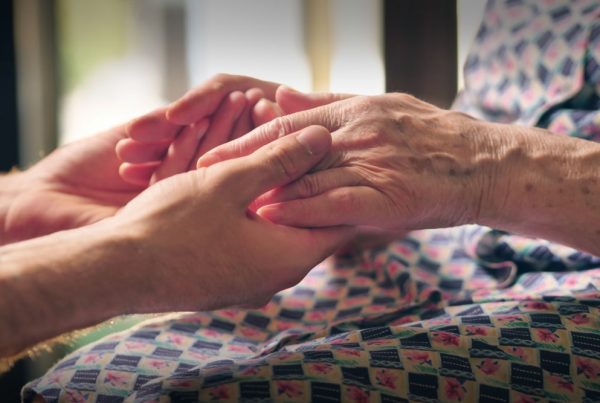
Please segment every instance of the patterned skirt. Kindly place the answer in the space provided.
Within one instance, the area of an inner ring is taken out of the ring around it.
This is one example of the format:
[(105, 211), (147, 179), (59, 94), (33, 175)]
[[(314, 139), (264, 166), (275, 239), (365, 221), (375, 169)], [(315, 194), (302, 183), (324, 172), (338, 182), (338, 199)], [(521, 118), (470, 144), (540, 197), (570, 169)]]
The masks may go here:
[(299, 285), (278, 294), (262, 309), (170, 314), (155, 318), (124, 332), (110, 335), (67, 356), (43, 377), (27, 385), (22, 392), (26, 402), (39, 392), (49, 402), (185, 402), (208, 401), (362, 402), (451, 401), (473, 402), (600, 401), (600, 268), (599, 259), (552, 243), (511, 236), (481, 226), (467, 226), (448, 229), (419, 231), (379, 249), (330, 258), (312, 270)]

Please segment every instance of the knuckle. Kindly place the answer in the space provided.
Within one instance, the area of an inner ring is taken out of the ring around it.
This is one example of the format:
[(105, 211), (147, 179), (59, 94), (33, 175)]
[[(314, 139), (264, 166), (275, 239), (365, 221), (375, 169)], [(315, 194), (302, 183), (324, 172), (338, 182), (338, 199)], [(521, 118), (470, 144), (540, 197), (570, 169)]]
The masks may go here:
[(355, 115), (363, 115), (368, 111), (370, 106), (369, 104), (370, 100), (365, 96), (358, 96), (351, 99), (349, 110), (348, 112)]
[(303, 177), (298, 183), (298, 189), (299, 197), (303, 198), (307, 198), (321, 193), (320, 190), (321, 186), (319, 181), (315, 175), (311, 175)]
[(350, 189), (340, 189), (337, 198), (337, 204), (341, 212), (346, 214), (351, 213), (349, 214), (359, 211), (360, 203), (359, 199), (356, 196), (354, 192)]
[(405, 102), (413, 102), (417, 101), (417, 97), (416, 99), (412, 94), (404, 93), (399, 93), (398, 95), (400, 100), (404, 101)]
[(377, 102), (376, 97), (370, 96), (360, 96), (355, 99), (355, 108), (360, 112), (366, 112), (371, 110), (375, 107), (377, 106)]
[(326, 107), (322, 109), (324, 113), (323, 118), (324, 123), (327, 128), (335, 127), (343, 122), (347, 122), (354, 117), (350, 114), (346, 114), (344, 110), (337, 107)]
[(382, 108), (381, 102), (379, 97), (373, 96), (358, 96), (351, 99), (350, 105), (346, 113), (346, 120), (356, 120), (358, 116), (358, 118), (362, 120), (371, 118), (375, 116), (379, 116)]
[(392, 100), (399, 103), (401, 105), (413, 105), (420, 102), (417, 98), (410, 94), (400, 92), (390, 93), (389, 95)]
[(279, 146), (275, 146), (268, 149), (269, 159), (273, 165), (275, 165), (284, 175), (288, 180), (293, 180), (296, 176), (298, 172), (298, 165), (294, 158), (293, 154), (289, 151), (283, 147)]
[(225, 86), (223, 82), (221, 81), (216, 80), (212, 80), (207, 83), (207, 87), (206, 87), (208, 91), (213, 91), (214, 93), (218, 93), (222, 91), (223, 90)]
[(231, 75), (230, 74), (222, 73), (217, 73), (211, 77), (210, 81), (217, 82), (224, 82), (228, 81), (231, 77)]
[(397, 130), (401, 132), (405, 132), (409, 131), (416, 126), (415, 117), (410, 114), (404, 113), (400, 113), (394, 117), (394, 124)]
[(227, 83), (232, 80), (232, 76), (228, 74), (223, 73), (219, 73), (212, 76), (206, 83), (207, 87), (214, 92), (218, 93), (225, 89)]
[(277, 133), (277, 138), (283, 137), (292, 132), (293, 130), (293, 125), (291, 119), (287, 116), (283, 116), (275, 119), (269, 124), (271, 131)]
[(229, 147), (223, 147), (222, 151), (224, 152), (225, 156), (221, 155), (216, 150), (214, 153), (215, 156), (221, 159), (225, 159), (227, 155), (227, 151), (229, 151), (231, 155), (236, 156), (241, 156), (245, 154), (247, 147), (244, 137), (234, 140), (229, 143)]

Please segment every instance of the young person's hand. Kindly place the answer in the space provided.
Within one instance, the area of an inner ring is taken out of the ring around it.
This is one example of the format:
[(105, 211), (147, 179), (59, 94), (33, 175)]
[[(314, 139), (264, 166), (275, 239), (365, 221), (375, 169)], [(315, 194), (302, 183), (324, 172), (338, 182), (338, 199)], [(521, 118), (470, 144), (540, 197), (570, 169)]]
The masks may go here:
[[(259, 195), (297, 179), (323, 158), (331, 146), (331, 136), (323, 127), (313, 126), (266, 145), (248, 156), (173, 176), (157, 183), (127, 205), (113, 220), (115, 225), (134, 233), (139, 245), (138, 251), (149, 266), (161, 268), (150, 276), (157, 282), (150, 287), (164, 289), (165, 296), (176, 294), (183, 305), (177, 308), (184, 309), (194, 308), (194, 301), (207, 301), (203, 296), (211, 295), (215, 298), (214, 302), (197, 307), (203, 309), (265, 301), (276, 291), (290, 286), (301, 280), (310, 268), (333, 252), (352, 231), (348, 228), (306, 229), (287, 227), (272, 223), (254, 214), (249, 207)], [(202, 280), (200, 285), (192, 279)]]
[(331, 145), (331, 135), (323, 127), (309, 127), (261, 148), (249, 156), (170, 177), (150, 187), (130, 202), (115, 216), (89, 226), (53, 234), (0, 248), (2, 267), (0, 274), (0, 357), (16, 353), (29, 345), (67, 331), (91, 325), (119, 314), (215, 309), (241, 305), (254, 306), (263, 304), (276, 292), (299, 282), (309, 270), (349, 239), (354, 229), (346, 227), (305, 229), (282, 226), (262, 219), (247, 208), (259, 194), (297, 179), (324, 157)]
[[(166, 107), (132, 121), (88, 138), (61, 147), (26, 171), (0, 176), (0, 245), (86, 225), (112, 216), (130, 200), (147, 187), (150, 176), (165, 168), (174, 174), (186, 170), (178, 167), (187, 159), (180, 155), (179, 151), (187, 152), (188, 148), (179, 146), (182, 141), (193, 140), (192, 151), (186, 163), (193, 161), (192, 166), (195, 170), (195, 154), (198, 141), (194, 136), (210, 127), (207, 120), (186, 128), (185, 134), (177, 137), (175, 150), (164, 167), (151, 156), (156, 150), (154, 140), (166, 147), (171, 143), (168, 139), (183, 127), (170, 123), (165, 119)], [(220, 94), (228, 100), (213, 117), (210, 129), (213, 134), (205, 137), (212, 142), (208, 148), (221, 143), (221, 133), (231, 130), (223, 127), (236, 122), (236, 130), (246, 132), (255, 122), (242, 124), (241, 119), (230, 120), (231, 108), (254, 104), (254, 118), (261, 122), (274, 118), (276, 113), (275, 105), (265, 100), (257, 102), (268, 93), (273, 97), (278, 85), (238, 76), (216, 76), (209, 87), (200, 87), (200, 94), (208, 92), (214, 102), (221, 102)], [(134, 151), (137, 144), (131, 142), (131, 134), (151, 142), (139, 152), (128, 153), (143, 163), (123, 164), (114, 151), (121, 146), (127, 151)], [(231, 88), (246, 88), (252, 85), (259, 86), (246, 92), (246, 100), (243, 93), (231, 94)], [(196, 92), (191, 91), (194, 104), (189, 107), (184, 98), (181, 104), (197, 113)], [(198, 151), (203, 154), (205, 148)]]
[[(223, 74), (219, 74), (192, 90), (168, 107), (159, 109), (135, 120), (127, 127), (128, 138), (119, 142), (116, 151), (123, 163), (121, 167), (121, 176), (125, 181), (144, 186), (182, 172), (195, 169), (197, 159), (215, 147), (242, 136), (255, 128), (283, 115), (313, 108), (349, 96), (321, 94), (317, 96), (299, 93), (287, 87), (249, 77)], [(140, 175), (139, 167), (148, 167), (152, 169), (142, 171), (145, 175)]]
[[(61, 147), (26, 171), (1, 177), (3, 190), (2, 205), (0, 209), (0, 224), (4, 224), (0, 233), (0, 245), (39, 236), (62, 230), (83, 226), (113, 215), (144, 188), (124, 181), (118, 174), (120, 162), (115, 155), (114, 149), (118, 141), (126, 137), (124, 126), (119, 126), (97, 135)], [(146, 168), (141, 166), (137, 167), (138, 173)], [(7, 195), (8, 188), (16, 190)]]
[[(282, 115), (282, 112), (275, 102), (275, 92), (279, 84), (263, 81), (249, 77), (220, 74), (191, 90), (180, 99), (168, 107), (158, 109), (133, 121), (127, 128), (128, 138), (119, 143), (116, 151), (123, 164), (121, 168), (121, 175), (124, 180), (131, 183), (145, 186), (181, 172), (195, 169), (195, 161), (203, 154), (216, 146), (239, 137), (260, 125)], [(139, 175), (139, 169), (142, 165), (153, 169), (144, 171), (145, 175)]]

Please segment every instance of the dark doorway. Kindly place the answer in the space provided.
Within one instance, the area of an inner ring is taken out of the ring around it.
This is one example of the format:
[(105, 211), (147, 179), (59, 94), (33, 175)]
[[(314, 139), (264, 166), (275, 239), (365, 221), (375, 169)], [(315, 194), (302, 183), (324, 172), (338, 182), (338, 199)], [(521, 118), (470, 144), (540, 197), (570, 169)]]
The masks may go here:
[(384, 26), (386, 91), (390, 92), (394, 91), (405, 92), (441, 107), (449, 107), (456, 94), (457, 88), (457, 25), (456, 0), (422, 0), (414, 1), (384, 0)]
[(8, 171), (19, 163), (18, 156), (18, 137), (17, 114), (16, 81), (16, 68), (13, 19), (13, 0), (0, 1), (0, 119), (1, 123), (0, 142), (0, 172)]

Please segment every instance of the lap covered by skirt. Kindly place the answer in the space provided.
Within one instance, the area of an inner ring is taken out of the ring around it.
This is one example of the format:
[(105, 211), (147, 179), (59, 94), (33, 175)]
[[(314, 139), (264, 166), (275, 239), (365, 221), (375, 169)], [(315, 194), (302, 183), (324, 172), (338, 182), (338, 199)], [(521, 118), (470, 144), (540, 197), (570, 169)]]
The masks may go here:
[(45, 376), (28, 384), (22, 392), (25, 402), (40, 394), (49, 402), (188, 402), (217, 400), (358, 402), (451, 401), (514, 402), (555, 401), (600, 401), (600, 268), (600, 260), (575, 250), (543, 241), (517, 237), (483, 227), (469, 226), (438, 230), (417, 231), (382, 248), (331, 258), (314, 268), (300, 284), (278, 294), (262, 309), (166, 314), (77, 350), (56, 364)]

